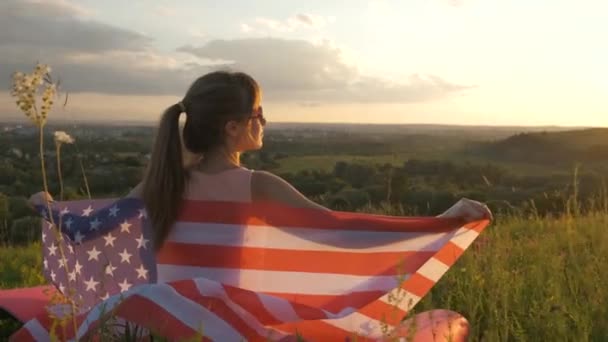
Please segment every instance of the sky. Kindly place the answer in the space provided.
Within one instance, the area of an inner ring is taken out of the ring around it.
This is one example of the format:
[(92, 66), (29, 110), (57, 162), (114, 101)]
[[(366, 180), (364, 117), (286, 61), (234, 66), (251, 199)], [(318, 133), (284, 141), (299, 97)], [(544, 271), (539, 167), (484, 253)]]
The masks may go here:
[(604, 43), (608, 32), (608, 2), (601, 0), (402, 0), (296, 1), (274, 0), (177, 1), (145, 0), (1, 0), (0, 6), (0, 120), (21, 117), (10, 94), (11, 74), (15, 71), (30, 72), (38, 60), (53, 67), (52, 76), (61, 78), (63, 91), (69, 92), (68, 106), (55, 108), (50, 118), (105, 121), (157, 121), (165, 108), (179, 101), (195, 78), (218, 68), (248, 72), (262, 85), (264, 112), (270, 122), (427, 123), (470, 125), (509, 125), (608, 126), (608, 45)]

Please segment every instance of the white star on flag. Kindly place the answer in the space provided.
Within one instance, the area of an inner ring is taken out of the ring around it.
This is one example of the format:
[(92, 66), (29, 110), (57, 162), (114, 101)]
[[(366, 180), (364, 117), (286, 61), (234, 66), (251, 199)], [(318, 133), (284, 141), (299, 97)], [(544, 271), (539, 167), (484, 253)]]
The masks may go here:
[(101, 220), (100, 222), (96, 216), (94, 220), (90, 222), (90, 229), (96, 231), (99, 229), (99, 225), (101, 224)]
[(147, 215), (145, 209), (141, 209), (139, 210), (139, 214), (138, 218), (147, 218)]
[(107, 235), (103, 237), (105, 241), (105, 246), (110, 246), (114, 247), (114, 242), (116, 239), (116, 237), (113, 237), (111, 233), (108, 233)]
[(65, 293), (65, 288), (61, 282), (59, 285), (59, 289), (61, 293)]
[(123, 282), (118, 284), (120, 287), (122, 292), (128, 291), (131, 286), (132, 285), (128, 283), (126, 277)]
[(60, 212), (60, 216), (62, 216), (69, 213), (69, 211), (67, 207), (64, 207)]
[(118, 268), (116, 267), (115, 267), (110, 263), (106, 266), (105, 273), (108, 275), (114, 276), (113, 272)]
[(75, 268), (75, 272), (78, 274), (82, 273), (81, 272), (81, 270), (83, 266), (81, 265), (80, 264), (78, 260), (77, 260), (74, 267)]
[(147, 276), (148, 270), (147, 270), (142, 266), (144, 265), (140, 265), (140, 267), (136, 269), (136, 271), (138, 274), (138, 280), (140, 277), (147, 280)]
[(119, 254), (121, 258), (121, 263), (126, 262), (126, 263), (130, 263), (130, 259), (132, 255), (133, 254), (128, 253), (126, 247), (123, 252)]
[(92, 276), (91, 276), (89, 281), (84, 281), (84, 282), (86, 285), (86, 290), (89, 291), (96, 291), (96, 286), (100, 283), (96, 281), (95, 281)]
[(109, 212), (109, 216), (114, 217), (116, 217), (119, 210), (120, 210), (115, 204), (113, 207), (109, 209), (110, 213)]
[(87, 254), (89, 254), (89, 256), (88, 260), (94, 260), (98, 261), (99, 260), (98, 257), (101, 252), (96, 250), (96, 246), (95, 245), (92, 249), (87, 251)]
[(121, 228), (120, 232), (123, 232), (130, 233), (130, 230), (131, 224), (129, 223), (125, 220), (120, 226), (121, 226)]
[(82, 216), (89, 216), (93, 210), (90, 204), (86, 209), (83, 210), (83, 212)]
[(56, 277), (56, 275), (54, 271), (51, 271), (50, 275), (53, 281), (55, 281)]
[(83, 239), (85, 236), (80, 233), (80, 231), (77, 231), (74, 237), (75, 243), (80, 244), (82, 243)]
[(69, 281), (76, 281), (76, 271), (74, 270), (68, 274), (69, 278)]
[(69, 216), (67, 221), (66, 219), (65, 225), (69, 231), (70, 229), (71, 231), (71, 226), (73, 222), (72, 218), (70, 217)]
[(41, 237), (43, 243), (44, 243), (46, 238), (46, 235), (43, 231), (42, 235), (42, 239)]
[(50, 248), (49, 246), (48, 248), (49, 252), (49, 256), (54, 255), (56, 255), (57, 246), (53, 243)]
[(137, 241), (138, 245), (137, 247), (138, 249), (143, 247), (145, 249), (147, 248), (146, 244), (150, 241), (148, 240), (143, 238), (143, 234), (140, 234), (140, 237), (135, 239)]

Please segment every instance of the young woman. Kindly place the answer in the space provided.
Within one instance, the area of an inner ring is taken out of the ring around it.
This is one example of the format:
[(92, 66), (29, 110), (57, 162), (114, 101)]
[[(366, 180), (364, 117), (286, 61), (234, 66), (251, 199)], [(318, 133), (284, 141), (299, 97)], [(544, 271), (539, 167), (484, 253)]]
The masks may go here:
[[(272, 173), (247, 169), (240, 164), (240, 156), (242, 152), (259, 149), (263, 146), (264, 127), (266, 122), (262, 107), (262, 90), (256, 81), (249, 75), (239, 72), (216, 71), (198, 78), (190, 87), (183, 100), (167, 108), (161, 118), (149, 165), (144, 180), (131, 191), (127, 196), (142, 198), (153, 227), (155, 248), (159, 250), (171, 232), (172, 225), (177, 217), (181, 201), (185, 199), (242, 202), (276, 202), (295, 207), (329, 210), (307, 198), (287, 182)], [(463, 199), (440, 216), (463, 217), (470, 219), (493, 217), (487, 207), (479, 202)], [(33, 204), (43, 204), (51, 195), (38, 193), (29, 200)], [(181, 115), (185, 115), (185, 124), (181, 133), (179, 123)]]
[[(328, 209), (311, 201), (282, 179), (268, 172), (247, 169), (240, 164), (241, 153), (262, 148), (265, 122), (262, 107), (262, 91), (254, 79), (245, 73), (213, 72), (200, 77), (192, 84), (182, 101), (167, 108), (162, 116), (151, 158), (144, 180), (127, 195), (143, 200), (152, 228), (153, 242), (158, 258), (157, 279), (160, 283), (199, 276), (237, 286), (241, 285), (232, 274), (222, 275), (211, 273), (194, 274), (187, 265), (173, 265), (171, 260), (200, 258), (198, 251), (184, 251), (179, 248), (170, 248), (174, 235), (179, 235), (179, 226), (174, 228), (181, 202), (185, 200), (197, 200), (243, 202), (277, 202), (288, 206), (324, 210)], [(487, 207), (479, 202), (463, 199), (440, 216), (447, 217), (463, 217), (468, 221), (492, 217)], [(455, 328), (446, 322), (457, 322), (441, 318), (442, 326), (432, 324), (419, 333), (430, 338), (431, 333), (452, 334), (455, 341), (462, 341), (468, 330), (465, 320), (458, 315), (459, 323)], [(30, 200), (33, 205), (44, 205), (46, 200), (53, 200), (48, 193), (37, 193)], [(185, 114), (185, 122), (182, 133), (180, 127), (180, 118)]]

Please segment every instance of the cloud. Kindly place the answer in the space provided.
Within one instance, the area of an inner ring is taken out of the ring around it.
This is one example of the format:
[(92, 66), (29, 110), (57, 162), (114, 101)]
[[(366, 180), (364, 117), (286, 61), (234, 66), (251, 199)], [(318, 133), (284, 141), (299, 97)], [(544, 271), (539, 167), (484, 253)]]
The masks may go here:
[(274, 33), (291, 33), (302, 29), (315, 30), (322, 30), (327, 24), (335, 22), (335, 17), (331, 16), (327, 17), (303, 13), (299, 13), (284, 20), (279, 20), (261, 17), (254, 18), (253, 22), (241, 24), (241, 31), (245, 33), (268, 35)]
[(93, 12), (85, 7), (75, 4), (66, 0), (24, 0), (20, 1), (12, 0), (4, 0), (0, 5), (0, 12), (8, 15), (42, 17), (51, 17), (68, 15), (69, 16), (84, 18), (91, 16)]
[[(251, 74), (263, 85), (267, 99), (301, 104), (387, 102), (397, 103), (430, 101), (467, 88), (431, 75), (414, 75), (397, 83), (384, 80), (376, 76), (364, 75), (354, 66), (344, 62), (342, 51), (326, 42), (313, 43), (309, 41), (272, 38), (258, 38), (227, 40), (212, 40), (200, 46), (183, 46), (170, 53), (161, 52), (154, 47), (154, 40), (137, 32), (99, 22), (83, 16), (88, 11), (61, 0), (16, 1), (4, 0), (0, 13), (0, 80), (8, 90), (11, 73), (16, 70), (30, 71), (37, 60), (52, 65), (54, 76), (61, 78), (65, 90), (71, 93), (85, 92), (124, 95), (165, 95), (182, 96), (196, 77), (212, 70), (223, 69), (241, 70)], [(288, 22), (267, 22), (268, 26), (317, 26), (321, 19), (303, 14), (292, 17)]]
[(214, 60), (221, 59), (229, 61), (221, 67), (236, 70), (245, 70), (261, 82), (268, 99), (286, 101), (297, 101), (301, 103), (334, 102), (416, 102), (433, 100), (471, 87), (454, 84), (434, 75), (422, 75), (414, 74), (398, 83), (386, 81), (379, 77), (362, 75), (358, 69), (343, 62), (340, 51), (326, 43), (315, 44), (302, 40), (290, 40), (271, 38), (260, 38), (258, 39), (216, 40), (199, 47), (185, 46), (177, 49), (181, 52), (190, 53), (198, 57)]
[(72, 92), (90, 91), (114, 94), (174, 94), (185, 90), (191, 76), (190, 72), (204, 72), (193, 57), (171, 56), (157, 52), (154, 48), (152, 39), (137, 32), (109, 25), (83, 17), (88, 11), (62, 0), (26, 1), (5, 0), (0, 6), (0, 82), (7, 84), (13, 71), (30, 71), (37, 61), (53, 65), (53, 74), (61, 78), (66, 90)]
[(85, 20), (80, 17), (83, 13), (87, 13), (86, 9), (71, 5), (65, 1), (40, 1), (24, 1), (6, 0), (0, 4), (0, 47), (13, 46), (34, 46), (42, 50), (49, 48), (55, 50), (80, 51), (101, 51), (111, 49), (140, 50), (150, 47), (153, 40), (139, 33), (90, 20)]

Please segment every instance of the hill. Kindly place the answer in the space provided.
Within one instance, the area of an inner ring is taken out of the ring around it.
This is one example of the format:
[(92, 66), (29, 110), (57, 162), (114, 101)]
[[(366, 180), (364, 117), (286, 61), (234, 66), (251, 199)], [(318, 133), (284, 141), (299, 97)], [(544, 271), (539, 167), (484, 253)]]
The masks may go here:
[(604, 128), (587, 129), (553, 132), (527, 132), (514, 135), (499, 141), (481, 144), (472, 153), (481, 155), (487, 158), (495, 160), (544, 164), (570, 165), (574, 163), (585, 163), (598, 165), (608, 163), (608, 129)]

